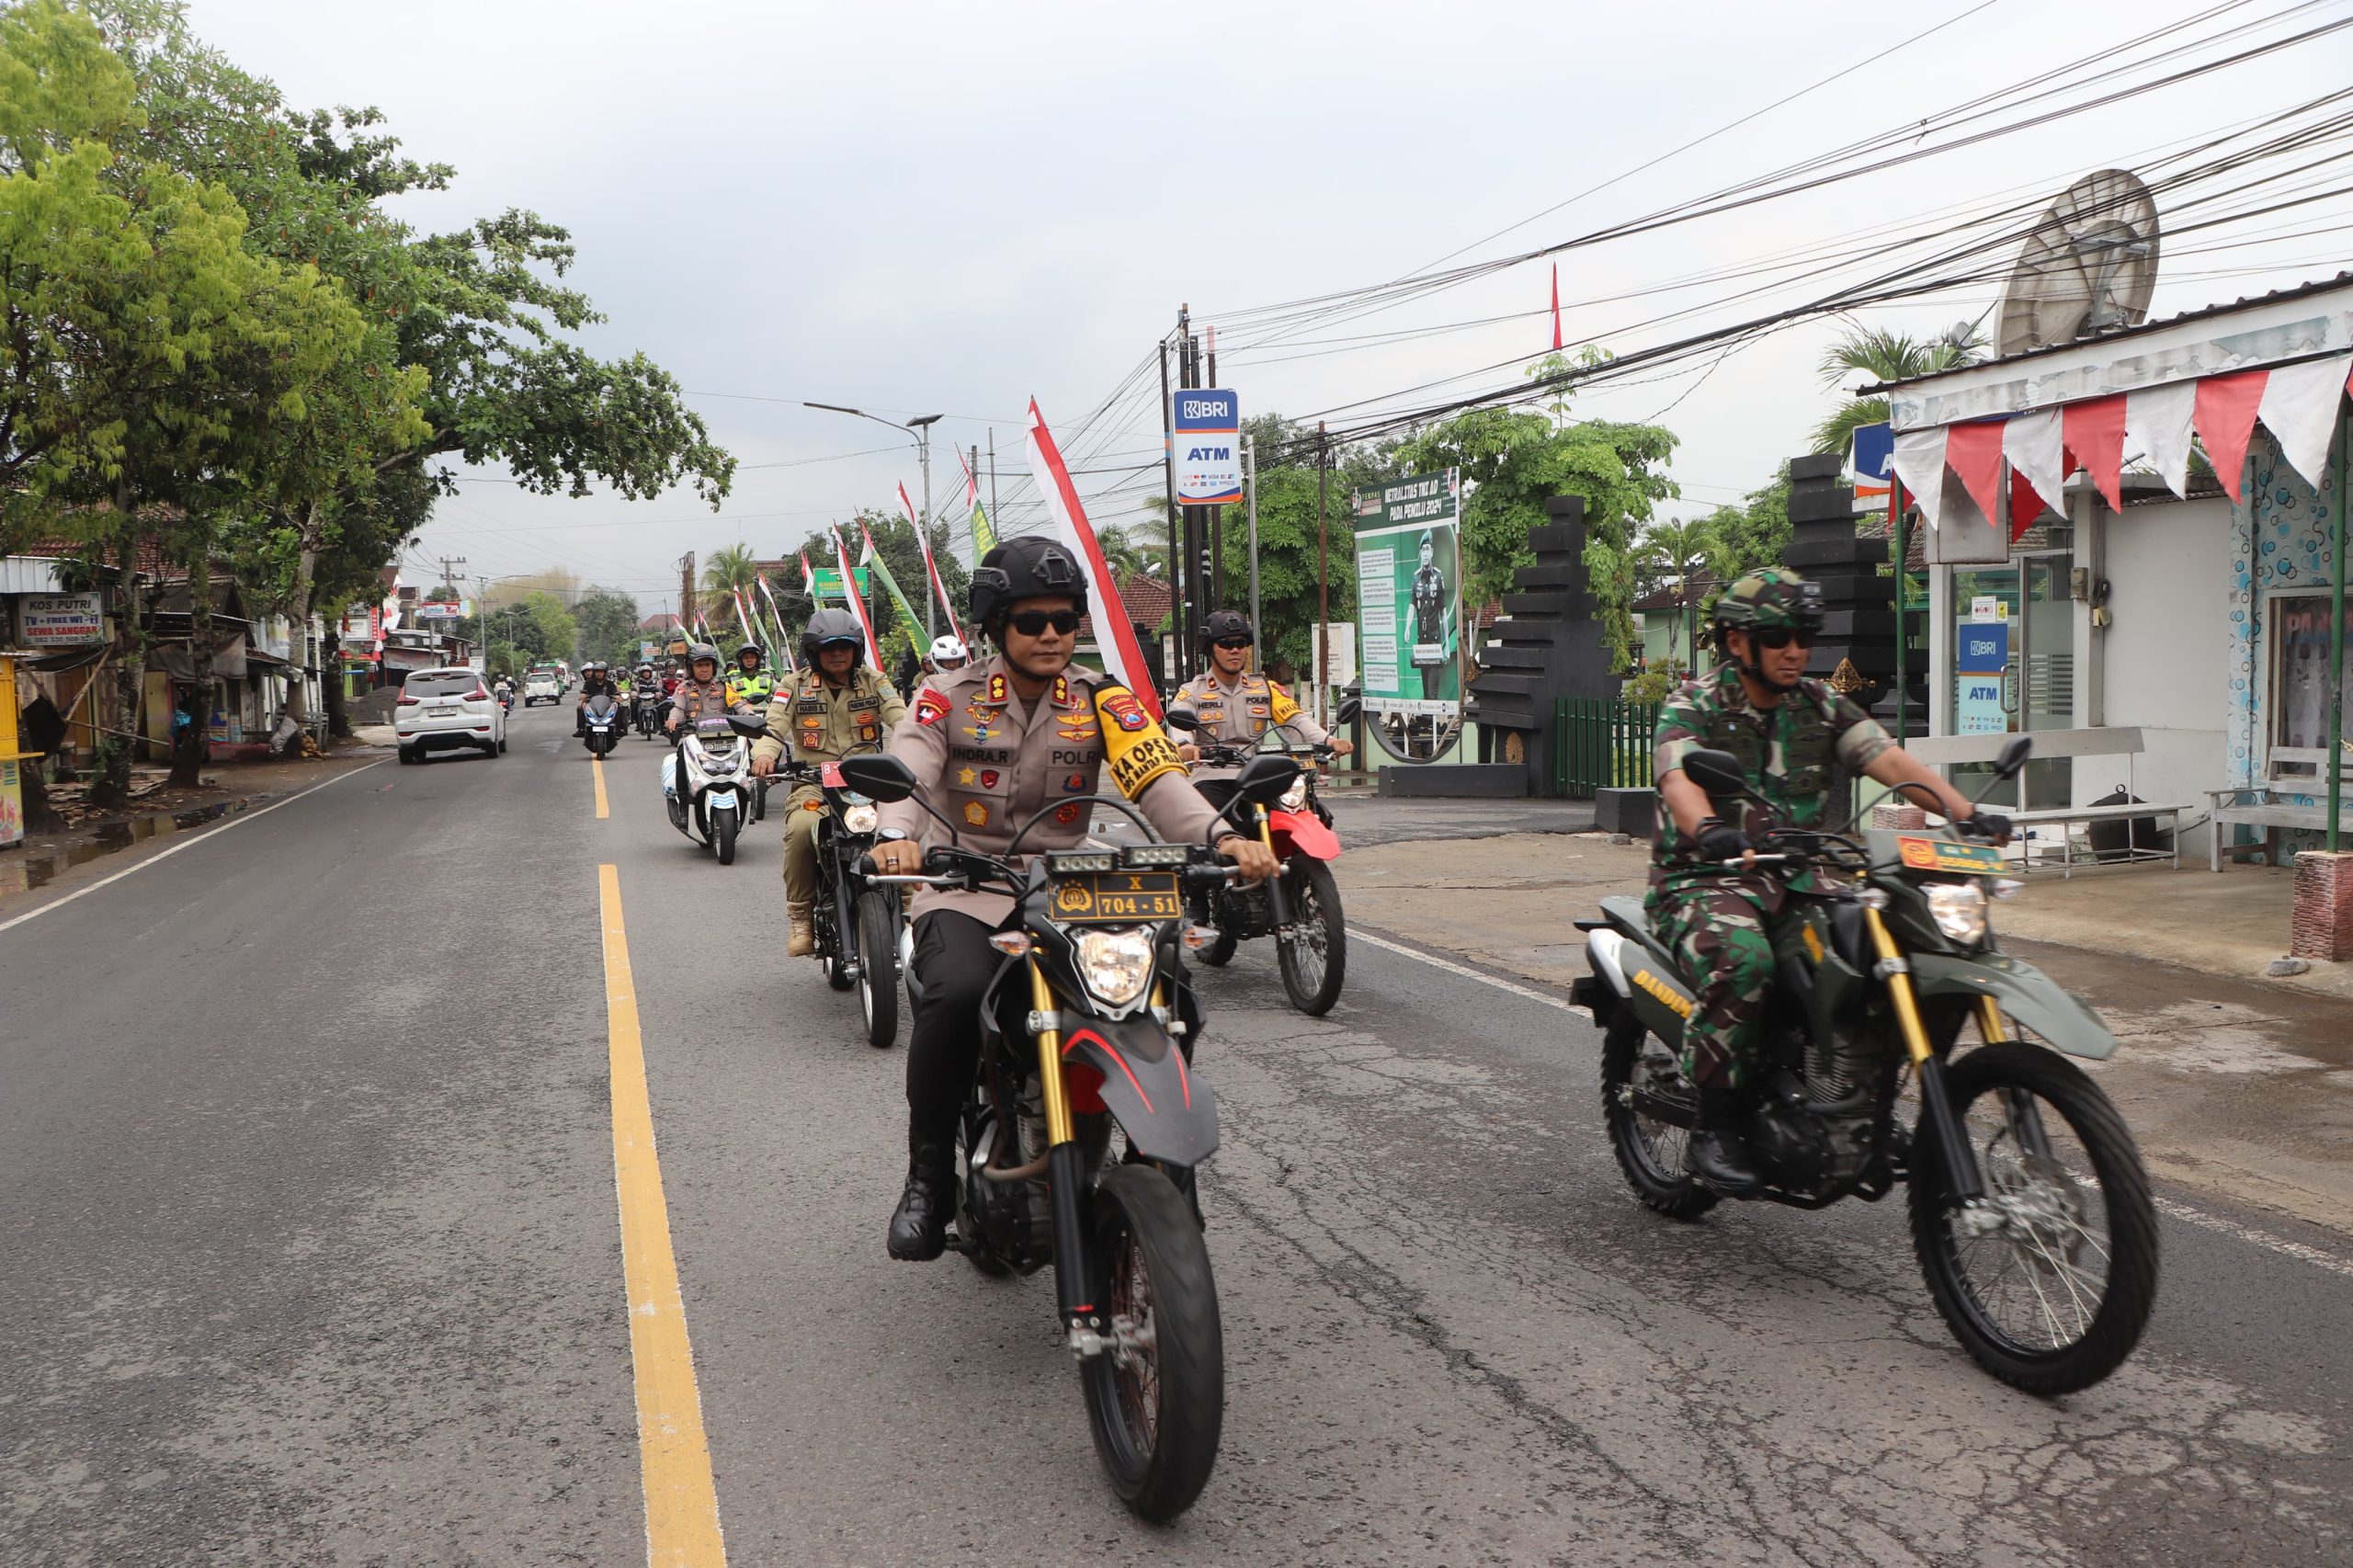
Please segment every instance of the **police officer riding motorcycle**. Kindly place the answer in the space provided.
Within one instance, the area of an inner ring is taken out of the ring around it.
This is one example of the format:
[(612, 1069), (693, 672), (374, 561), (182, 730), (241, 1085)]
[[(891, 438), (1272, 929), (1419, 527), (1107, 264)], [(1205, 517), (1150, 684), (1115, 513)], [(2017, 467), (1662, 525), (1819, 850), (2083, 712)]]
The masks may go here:
[(776, 682), (765, 665), (765, 651), (758, 643), (746, 642), (736, 653), (734, 668), (730, 672), (728, 682), (730, 701), (736, 706), (747, 706), (756, 710), (765, 709), (774, 696)]
[(800, 639), (804, 668), (797, 677), (776, 690), (767, 709), (768, 734), (755, 745), (752, 765), (756, 778), (778, 774), (790, 751), (797, 785), (785, 805), (786, 830), (783, 874), (786, 887), (789, 957), (805, 956), (819, 950), (813, 914), (821, 889), (817, 848), (818, 814), (824, 800), (816, 770), (856, 752), (880, 750), (907, 708), (893, 687), (862, 662), (866, 637), (858, 619), (848, 610), (831, 607), (814, 613)]

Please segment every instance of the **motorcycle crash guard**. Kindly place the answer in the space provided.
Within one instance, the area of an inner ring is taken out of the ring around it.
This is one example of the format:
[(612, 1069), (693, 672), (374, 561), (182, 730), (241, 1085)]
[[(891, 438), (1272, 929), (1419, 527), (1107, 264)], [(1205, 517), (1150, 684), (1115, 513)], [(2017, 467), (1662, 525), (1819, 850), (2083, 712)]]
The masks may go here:
[(1218, 1145), (1215, 1096), (1209, 1084), (1192, 1071), (1174, 1040), (1151, 1017), (1113, 1021), (1068, 1014), (1062, 1055), (1065, 1063), (1086, 1062), (1103, 1075), (1099, 1094), (1140, 1156), (1183, 1167), (1193, 1167), (1208, 1158)]
[(2092, 1060), (2107, 1060), (2116, 1050), (2116, 1040), (2095, 1011), (2035, 967), (1999, 953), (1963, 955), (1914, 953), (1909, 960), (1915, 987), (1922, 999), (1993, 997), (2002, 1010), (2048, 1045), (2067, 1053)]
[(1275, 811), (1269, 813), (1268, 824), (1279, 857), (1290, 847), (1317, 859), (1328, 861), (1337, 858), (1341, 852), (1341, 845), (1335, 833), (1312, 812)]

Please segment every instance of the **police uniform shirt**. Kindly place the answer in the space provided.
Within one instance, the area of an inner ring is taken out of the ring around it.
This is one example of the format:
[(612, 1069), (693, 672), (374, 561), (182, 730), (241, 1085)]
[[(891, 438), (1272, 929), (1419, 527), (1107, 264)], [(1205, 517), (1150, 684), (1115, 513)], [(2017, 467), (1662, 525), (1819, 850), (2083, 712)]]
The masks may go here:
[(756, 744), (755, 755), (774, 761), (790, 748), (795, 760), (806, 764), (836, 761), (856, 752), (881, 750), (907, 708), (896, 691), (875, 672), (860, 665), (838, 688), (828, 684), (815, 668), (803, 671), (789, 683), (779, 687), (766, 711), (770, 733)]
[[(1329, 733), (1299, 706), (1281, 686), (1261, 674), (1245, 671), (1229, 687), (1213, 670), (1198, 676), (1179, 687), (1171, 704), (1189, 707), (1199, 721), (1199, 729), (1189, 738), (1204, 744), (1214, 742), (1245, 747), (1256, 744), (1270, 725), (1283, 724), (1287, 737), (1316, 744), (1328, 744)], [(1239, 770), (1232, 767), (1196, 768), (1197, 777), (1225, 777)]]

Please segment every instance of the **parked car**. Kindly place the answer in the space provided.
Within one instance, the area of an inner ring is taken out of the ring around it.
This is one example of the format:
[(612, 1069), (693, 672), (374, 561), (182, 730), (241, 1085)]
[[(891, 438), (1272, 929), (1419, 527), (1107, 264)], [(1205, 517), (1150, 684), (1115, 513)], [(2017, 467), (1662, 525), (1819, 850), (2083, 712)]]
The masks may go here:
[(559, 673), (552, 669), (534, 669), (527, 673), (523, 687), (523, 702), (527, 708), (543, 700), (551, 703), (560, 703), (563, 688)]
[(414, 764), (434, 750), (476, 748), (494, 757), (506, 749), (506, 712), (482, 680), (480, 672), (464, 668), (440, 668), (409, 673), (395, 705), (394, 721), (400, 762)]

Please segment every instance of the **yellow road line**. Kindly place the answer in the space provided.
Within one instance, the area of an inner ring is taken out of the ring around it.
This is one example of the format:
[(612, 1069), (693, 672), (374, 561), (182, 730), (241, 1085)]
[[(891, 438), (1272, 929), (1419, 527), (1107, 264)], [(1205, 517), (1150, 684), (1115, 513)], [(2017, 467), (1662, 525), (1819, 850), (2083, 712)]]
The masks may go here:
[(608, 818), (608, 805), (601, 757), (592, 757), (592, 774), (594, 786), (595, 815), (599, 821)]
[(723, 1568), (725, 1558), (710, 1458), (655, 1148), (640, 1026), (616, 865), (598, 866), (608, 1026), (608, 1054), (615, 1165), (636, 1396), (650, 1568)]

